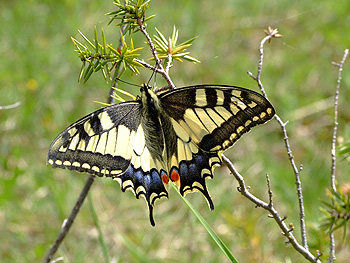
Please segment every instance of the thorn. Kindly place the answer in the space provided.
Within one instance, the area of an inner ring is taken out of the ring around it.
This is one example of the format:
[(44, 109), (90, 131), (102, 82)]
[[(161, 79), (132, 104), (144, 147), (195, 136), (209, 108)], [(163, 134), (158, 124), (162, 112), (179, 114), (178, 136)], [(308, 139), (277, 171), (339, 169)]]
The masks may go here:
[(301, 164), (298, 171), (300, 173), (303, 169), (303, 165)]
[(249, 71), (246, 73), (256, 81), (258, 79)]
[(270, 44), (271, 38), (275, 37), (276, 38), (282, 37), (282, 35), (280, 34), (278, 34), (278, 29), (276, 28), (274, 29), (269, 26), (268, 25), (268, 29), (263, 31), (266, 32), (264, 33), (270, 37), (270, 39), (268, 40)]
[(317, 256), (316, 255), (316, 260), (318, 260), (322, 255), (323, 257), (323, 253), (318, 250), (316, 250)]
[(333, 62), (332, 61), (332, 65), (336, 67), (340, 67), (341, 65), (339, 63)]
[(281, 220), (281, 222), (282, 222), (287, 219), (287, 218), (286, 214)]
[(286, 246), (287, 245), (291, 243), (290, 240), (286, 240), (288, 241), (285, 241)]
[(292, 232), (294, 230), (294, 226), (293, 223), (290, 223), (289, 226), (290, 227), (288, 231), (288, 233)]
[(285, 121), (287, 122), (283, 123), (284, 128), (289, 122), (290, 121)]
[(268, 218), (274, 218), (273, 215), (269, 214), (268, 213)]

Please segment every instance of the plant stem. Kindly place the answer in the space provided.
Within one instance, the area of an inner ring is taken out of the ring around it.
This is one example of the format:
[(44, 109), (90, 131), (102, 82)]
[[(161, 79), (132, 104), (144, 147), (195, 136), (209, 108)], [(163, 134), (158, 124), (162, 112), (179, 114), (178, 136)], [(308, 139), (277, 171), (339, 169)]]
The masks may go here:
[(54, 255), (58, 249), (60, 245), (68, 233), (83, 203), (90, 189), (90, 188), (94, 181), (95, 177), (94, 175), (89, 175), (89, 176), (80, 195), (75, 204), (69, 216), (64, 222), (62, 226), (61, 230), (54, 243), (50, 248), (50, 249), (45, 258), (42, 263), (49, 263)]
[[(336, 90), (334, 100), (334, 124), (332, 140), (331, 151), (331, 160), (332, 158), (331, 167), (331, 187), (334, 192), (337, 192), (335, 179), (336, 175), (336, 141), (337, 137), (338, 119), (338, 105), (340, 85), (342, 77), (341, 77), (343, 66), (348, 55), (349, 51), (347, 48), (344, 52), (343, 58), (339, 64), (333, 62), (332, 64), (338, 67), (338, 74)], [(335, 254), (335, 243), (334, 234), (332, 230), (333, 226), (331, 228), (330, 236), (329, 234), (330, 240), (330, 250), (329, 255), (328, 262), (331, 263), (336, 259)]]
[[(302, 169), (302, 166), (298, 169), (295, 163), (290, 146), (289, 142), (286, 127), (285, 129), (287, 123), (284, 123), (276, 113), (275, 118), (281, 127), (284, 138), (285, 145), (290, 162), (295, 175), (295, 181), (297, 188), (297, 193), (299, 205), (299, 215), (302, 243), (304, 248), (308, 249), (307, 242), (305, 220), (305, 214), (303, 202), (303, 198), (302, 189), (299, 173)], [(264, 45), (266, 41), (270, 41), (274, 37), (278, 37), (277, 33), (277, 29), (275, 30), (270, 30), (269, 34), (261, 41), (259, 48), (259, 56), (258, 69), (256, 77), (250, 72), (247, 73), (257, 82), (260, 89), (264, 96), (268, 99), (267, 95), (262, 84), (261, 79), (262, 68), (263, 68)]]
[(138, 19), (138, 23), (140, 30), (144, 35), (146, 37), (147, 41), (150, 46), (151, 51), (154, 58), (157, 66), (153, 68), (159, 68), (156, 71), (162, 75), (172, 89), (174, 89), (176, 88), (169, 75), (164, 69), (158, 56), (157, 55), (156, 49), (154, 45), (152, 40), (146, 30), (141, 19)]
[[(311, 252), (306, 248), (298, 243), (292, 233), (292, 229), (288, 228), (284, 221), (285, 218), (281, 218), (277, 210), (273, 207), (272, 202), (267, 203), (261, 200), (249, 192), (249, 190), (245, 184), (243, 176), (241, 176), (227, 157), (222, 154), (222, 159), (229, 169), (239, 184), (239, 192), (244, 196), (254, 203), (257, 207), (261, 207), (269, 212), (271, 216), (276, 222), (279, 226), (282, 231), (284, 236), (288, 239), (288, 243), (291, 243), (294, 248), (310, 262), (320, 263), (321, 262), (318, 258), (311, 254)], [(268, 194), (271, 195), (273, 194)]]

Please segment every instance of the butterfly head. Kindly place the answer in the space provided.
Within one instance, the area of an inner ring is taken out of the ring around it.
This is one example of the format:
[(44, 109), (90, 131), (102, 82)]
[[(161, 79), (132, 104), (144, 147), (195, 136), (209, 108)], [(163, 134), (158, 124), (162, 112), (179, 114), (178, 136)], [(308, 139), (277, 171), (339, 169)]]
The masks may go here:
[(158, 97), (154, 91), (153, 91), (151, 86), (146, 84), (143, 84), (140, 90), (141, 92), (141, 99), (142, 105), (146, 106), (147, 107), (154, 107), (157, 109), (159, 109), (159, 101)]

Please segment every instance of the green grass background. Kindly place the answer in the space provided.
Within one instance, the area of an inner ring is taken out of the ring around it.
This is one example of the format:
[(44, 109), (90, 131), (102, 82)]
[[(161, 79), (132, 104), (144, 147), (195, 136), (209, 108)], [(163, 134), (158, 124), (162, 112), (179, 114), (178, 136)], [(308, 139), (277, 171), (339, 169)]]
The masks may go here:
[[(72, 208), (86, 180), (86, 175), (64, 170), (54, 170), (45, 164), (48, 147), (57, 134), (77, 119), (99, 108), (92, 100), (106, 101), (109, 87), (97, 73), (84, 87), (77, 83), (80, 63), (70, 37), (80, 38), (77, 29), (93, 39), (93, 27), (104, 28), (109, 42), (118, 43), (119, 31), (114, 25), (106, 26), (109, 20), (104, 14), (114, 9), (112, 1), (50, 0), (40, 1), (36, 0), (22, 1), (0, 1), (0, 105), (5, 106), (19, 101), (21, 105), (14, 109), (0, 111), (0, 262), (40, 262), (58, 234), (62, 223)], [(318, 228), (321, 222), (320, 201), (325, 199), (330, 180), (330, 150), (333, 119), (333, 100), (338, 72), (332, 68), (331, 62), (341, 60), (345, 48), (350, 48), (350, 1), (331, 1), (257, 1), (226, 0), (210, 1), (169, 1), (153, 0), (148, 14), (158, 14), (148, 25), (148, 31), (153, 35), (155, 26), (166, 35), (170, 35), (174, 24), (180, 30), (180, 42), (199, 35), (191, 49), (192, 55), (200, 60), (202, 64), (175, 63), (170, 75), (177, 86), (208, 83), (237, 85), (258, 90), (256, 83), (245, 73), (249, 70), (256, 74), (258, 58), (258, 47), (267, 26), (277, 27), (284, 37), (265, 45), (265, 57), (262, 80), (270, 100), (283, 120), (289, 122), (287, 127), (294, 156), (298, 165), (303, 164), (302, 179), (309, 246), (313, 253), (318, 249), (325, 254), (322, 259), (326, 261), (328, 250), (328, 239)], [(158, 201), (155, 208), (156, 228), (150, 226), (144, 201), (136, 200), (131, 192), (122, 193), (118, 184), (111, 180), (98, 178), (90, 191), (112, 262), (225, 262), (226, 260), (207, 233), (173, 190), (169, 189), (169, 200)], [(203, 197), (197, 193), (186, 196), (225, 242), (239, 262), (300, 262), (304, 261), (285, 240), (274, 222), (267, 217), (267, 213), (256, 207), (236, 191), (237, 184), (225, 167), (215, 169), (215, 178), (207, 183), (216, 208), (211, 213)], [(244, 177), (252, 192), (267, 201), (265, 173), (270, 175), (276, 208), (295, 225), (294, 234), (300, 241), (297, 200), (293, 173), (289, 163), (279, 127), (275, 121), (254, 129), (226, 153)], [(64, 258), (63, 262), (105, 262), (87, 201), (57, 255)], [(350, 140), (350, 88), (350, 68), (348, 60), (344, 67), (339, 110), (339, 140)], [(337, 262), (347, 262), (350, 256), (350, 243), (342, 244), (340, 231), (337, 235)], [(340, 183), (349, 182), (349, 163), (338, 158), (337, 179)], [(147, 81), (152, 73), (143, 69), (141, 76), (124, 76), (124, 80), (139, 84)], [(143, 45), (144, 39), (135, 36), (135, 45)], [(145, 59), (151, 57), (146, 48), (142, 53)], [(163, 84), (159, 76), (156, 83)]]

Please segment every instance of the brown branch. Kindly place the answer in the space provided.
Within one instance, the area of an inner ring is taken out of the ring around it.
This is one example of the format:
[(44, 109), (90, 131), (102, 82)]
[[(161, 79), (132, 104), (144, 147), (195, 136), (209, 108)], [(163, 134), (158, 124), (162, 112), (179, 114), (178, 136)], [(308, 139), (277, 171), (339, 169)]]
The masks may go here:
[(68, 233), (83, 203), (90, 189), (90, 188), (94, 181), (95, 177), (94, 175), (89, 175), (89, 176), (80, 195), (75, 204), (68, 218), (64, 220), (61, 230), (55, 241), (48, 252), (44, 260), (43, 259), (43, 263), (49, 263), (54, 255), (58, 249), (60, 245)]
[(228, 158), (222, 154), (222, 159), (235, 178), (239, 184), (239, 192), (245, 197), (255, 204), (256, 206), (264, 209), (269, 212), (269, 217), (274, 219), (279, 226), (282, 231), (283, 235), (288, 239), (288, 243), (290, 243), (294, 248), (298, 252), (311, 262), (315, 262), (320, 263), (319, 259), (313, 255), (311, 253), (308, 249), (299, 244), (292, 233), (293, 229), (289, 227), (284, 223), (285, 217), (281, 218), (277, 210), (273, 206), (271, 201), (272, 197), (272, 193), (269, 192), (269, 198), (271, 202), (267, 203), (261, 200), (249, 192), (249, 190), (245, 184), (244, 179), (238, 172)]
[(176, 88), (169, 75), (166, 71), (162, 65), (160, 60), (157, 54), (156, 49), (153, 43), (153, 42), (145, 28), (145, 27), (141, 19), (138, 19), (138, 23), (140, 31), (143, 33), (146, 38), (151, 50), (153, 56), (156, 61), (156, 65), (158, 65), (154, 68), (158, 68), (157, 72), (162, 75), (167, 82), (171, 88), (175, 89)]
[[(343, 58), (339, 64), (334, 62), (332, 64), (338, 67), (338, 74), (336, 90), (334, 100), (334, 124), (332, 140), (331, 151), (331, 187), (334, 192), (337, 192), (335, 179), (336, 175), (336, 144), (338, 125), (338, 105), (340, 85), (342, 77), (341, 74), (342, 74), (343, 66), (348, 55), (349, 51), (347, 48), (344, 52)], [(329, 255), (328, 262), (331, 263), (336, 259), (335, 254), (335, 243), (333, 231), (333, 226), (331, 226), (330, 239), (330, 250)]]
[(344, 52), (344, 55), (341, 62), (339, 64), (334, 62), (332, 64), (338, 67), (338, 74), (336, 90), (334, 100), (334, 124), (332, 140), (331, 153), (332, 158), (331, 171), (331, 186), (333, 191), (336, 192), (335, 176), (336, 164), (336, 153), (335, 155), (336, 147), (337, 132), (338, 126), (338, 107), (339, 93), (340, 85), (342, 77), (341, 74), (342, 74), (343, 66), (348, 55), (349, 51), (347, 48)]
[[(275, 117), (281, 128), (284, 138), (285, 145), (290, 162), (295, 175), (295, 179), (297, 188), (297, 193), (299, 205), (300, 223), (301, 234), (302, 242), (303, 246), (307, 249), (308, 248), (307, 243), (306, 233), (305, 218), (305, 214), (303, 202), (303, 198), (302, 189), (299, 173), (302, 169), (302, 166), (298, 169), (295, 163), (290, 146), (287, 133), (286, 127), (287, 121), (285, 124), (276, 113)], [(263, 48), (266, 41), (271, 41), (271, 39), (277, 37), (282, 37), (278, 33), (277, 29), (273, 29), (269, 27), (267, 31), (264, 32), (268, 34), (261, 42), (259, 48), (259, 54), (260, 52), (258, 67), (257, 75), (255, 76), (250, 72), (248, 70), (248, 74), (257, 82), (260, 89), (264, 96), (267, 98), (267, 96), (261, 81), (261, 76), (263, 65)]]

